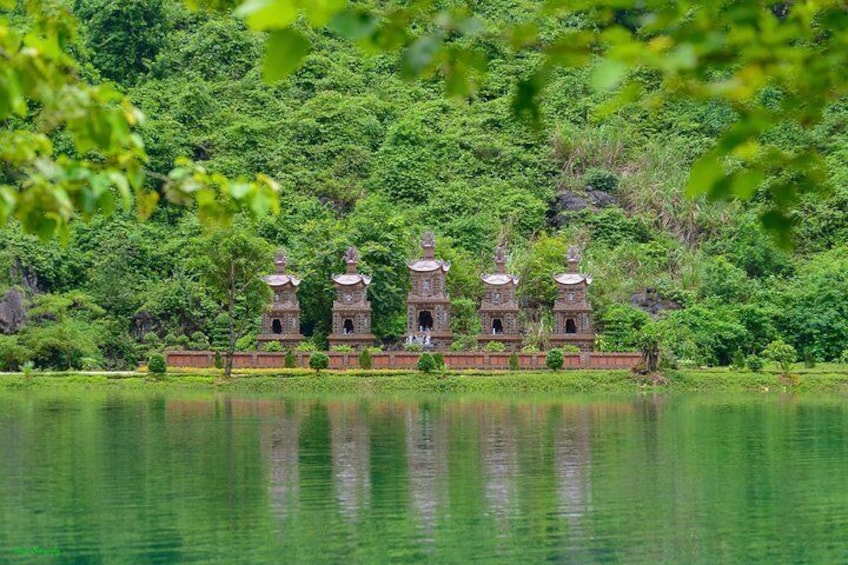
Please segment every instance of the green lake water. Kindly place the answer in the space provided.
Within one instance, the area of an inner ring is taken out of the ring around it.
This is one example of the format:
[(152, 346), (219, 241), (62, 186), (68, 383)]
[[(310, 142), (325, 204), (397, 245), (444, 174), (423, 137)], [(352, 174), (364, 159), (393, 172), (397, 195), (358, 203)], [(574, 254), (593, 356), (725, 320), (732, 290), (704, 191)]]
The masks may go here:
[(477, 397), (417, 396), (348, 398), (122, 393), (82, 390), (78, 392), (27, 391), (0, 393), (0, 563), (290, 563), (294, 562), (575, 563), (848, 563), (848, 399), (839, 396), (721, 395), (610, 397)]

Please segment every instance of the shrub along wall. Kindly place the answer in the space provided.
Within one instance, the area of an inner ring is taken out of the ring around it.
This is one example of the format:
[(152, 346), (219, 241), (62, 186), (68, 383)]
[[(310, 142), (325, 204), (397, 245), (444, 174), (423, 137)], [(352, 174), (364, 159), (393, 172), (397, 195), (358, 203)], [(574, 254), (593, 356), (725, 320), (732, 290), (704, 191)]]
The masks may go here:
[[(626, 369), (635, 366), (639, 361), (641, 356), (637, 353), (574, 353), (564, 355), (563, 369), (589, 368), (594, 369)], [(482, 369), (505, 370), (509, 368), (509, 353), (468, 352), (457, 353), (449, 352), (444, 354), (446, 369)], [(283, 368), (285, 364), (285, 352), (244, 352), (234, 354), (233, 364), (234, 368)], [(416, 369), (420, 352), (385, 352), (372, 354), (372, 368), (376, 370), (383, 369)], [(173, 367), (210, 368), (214, 366), (214, 352), (182, 351), (167, 352), (167, 365)], [(329, 368), (338, 370), (359, 368), (358, 353), (327, 352), (330, 361)], [(519, 369), (547, 369), (545, 363), (545, 353), (518, 353)], [(297, 367), (309, 367), (310, 353), (296, 353)]]

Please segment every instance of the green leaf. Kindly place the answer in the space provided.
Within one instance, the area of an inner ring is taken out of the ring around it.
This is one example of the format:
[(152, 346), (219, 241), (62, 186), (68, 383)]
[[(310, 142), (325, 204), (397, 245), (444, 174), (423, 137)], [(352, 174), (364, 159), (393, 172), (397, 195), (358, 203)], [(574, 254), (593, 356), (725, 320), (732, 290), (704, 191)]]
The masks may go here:
[(377, 29), (378, 21), (377, 17), (372, 14), (350, 8), (335, 15), (330, 21), (328, 27), (333, 31), (345, 38), (356, 42), (369, 36)]
[(734, 174), (730, 183), (730, 191), (736, 196), (743, 199), (749, 199), (753, 196), (761, 182), (764, 180), (764, 174), (758, 170), (748, 170)]
[(459, 21), (457, 25), (458, 30), (466, 37), (477, 35), (484, 31), (485, 28), (483, 20), (475, 16), (469, 16), (471, 17), (464, 18)]
[(117, 171), (111, 171), (109, 174), (109, 179), (115, 186), (121, 199), (122, 204), (125, 210), (128, 210), (131, 205), (131, 192), (128, 180), (124, 175)]
[(6, 69), (4, 73), (0, 73), (0, 119), (4, 119), (14, 112), (19, 115), (24, 116), (27, 110), (27, 104), (23, 94), (18, 73), (11, 69)]
[(508, 29), (507, 34), (510, 45), (515, 49), (519, 49), (534, 44), (538, 39), (538, 26), (532, 22), (525, 22), (516, 25)]
[(715, 185), (725, 177), (724, 170), (717, 153), (713, 152), (708, 152), (695, 162), (691, 170), (687, 184), (686, 191), (689, 196), (696, 196), (710, 193), (713, 189)]
[(791, 218), (782, 211), (774, 209), (764, 212), (761, 216), (761, 221), (764, 228), (770, 232), (779, 246), (784, 249), (791, 249), (793, 244), (792, 237), (792, 229), (794, 224)]
[(590, 32), (569, 30), (545, 48), (550, 62), (563, 66), (582, 66), (588, 62), (591, 51), (591, 47), (594, 37)]
[(137, 160), (126, 166), (126, 177), (130, 185), (137, 191), (142, 189), (145, 181), (145, 171)]
[(138, 215), (142, 218), (149, 218), (153, 212), (159, 199), (159, 194), (154, 191), (142, 191), (137, 195), (136, 202)]
[(698, 62), (697, 54), (693, 46), (689, 43), (684, 43), (673, 49), (668, 55), (666, 59), (666, 68), (669, 70), (689, 70), (695, 68)]
[(511, 102), (511, 109), (514, 116), (524, 122), (535, 128), (539, 128), (541, 123), (541, 114), (538, 102), (538, 98), (541, 91), (542, 82), (542, 77), (537, 73), (529, 78), (520, 80), (517, 85), (516, 91)]
[(723, 134), (719, 141), (719, 146), (724, 152), (729, 153), (734, 149), (746, 143), (759, 137), (769, 126), (769, 121), (765, 119), (761, 116), (753, 113), (744, 113), (728, 131)]
[(343, 10), (347, 4), (347, 0), (304, 0), (301, 4), (306, 13), (307, 18), (311, 26), (318, 28), (326, 25), (331, 19), (334, 16)]
[(92, 196), (99, 198), (104, 193), (110, 191), (111, 183), (108, 173), (99, 173), (89, 177), (89, 186)]
[(292, 0), (247, 0), (233, 12), (238, 16), (244, 17), (248, 25), (255, 30), (264, 30), (287, 27), (294, 22), (298, 14), (298, 8)]
[(237, 200), (240, 200), (250, 193), (252, 187), (249, 183), (245, 182), (233, 182), (230, 186), (229, 192), (232, 197)]
[(605, 101), (599, 104), (593, 109), (592, 114), (595, 119), (602, 119), (607, 117), (618, 111), (625, 106), (632, 103), (644, 95), (644, 87), (639, 83), (632, 82), (628, 84), (620, 89)]
[(6, 185), (0, 185), (0, 221), (5, 222), (8, 217), (14, 212), (18, 197), (17, 191), (15, 191), (13, 187)]
[(607, 91), (616, 87), (625, 76), (628, 68), (626, 64), (620, 61), (606, 59), (594, 67), (591, 77), (591, 85), (597, 91)]
[(60, 217), (54, 213), (45, 214), (41, 216), (35, 213), (28, 213), (26, 217), (21, 219), (23, 225), (29, 232), (33, 233), (43, 241), (50, 239), (56, 231), (61, 222), (56, 219)]
[(262, 66), (262, 74), (265, 81), (270, 82), (285, 78), (298, 68), (311, 49), (311, 43), (303, 34), (296, 30), (290, 29), (273, 31), (267, 43)]
[(459, 49), (452, 52), (446, 69), (444, 69), (446, 90), (448, 95), (466, 97), (470, 96), (476, 89), (476, 78), (486, 70), (487, 59), (481, 54), (469, 49)]
[(419, 38), (409, 46), (402, 56), (402, 71), (408, 77), (412, 77), (419, 76), (431, 63), (441, 47), (442, 41), (440, 37), (435, 35), (428, 35)]
[(446, 92), (449, 96), (468, 97), (474, 90), (475, 86), (469, 75), (467, 70), (456, 64), (451, 64), (445, 75), (445, 82)]
[(111, 191), (107, 191), (98, 198), (97, 206), (98, 205), (101, 212), (105, 215), (110, 215), (114, 212), (115, 208), (115, 194)]
[(255, 218), (260, 218), (266, 215), (272, 209), (272, 198), (264, 192), (260, 191), (253, 195), (248, 204), (250, 210)]

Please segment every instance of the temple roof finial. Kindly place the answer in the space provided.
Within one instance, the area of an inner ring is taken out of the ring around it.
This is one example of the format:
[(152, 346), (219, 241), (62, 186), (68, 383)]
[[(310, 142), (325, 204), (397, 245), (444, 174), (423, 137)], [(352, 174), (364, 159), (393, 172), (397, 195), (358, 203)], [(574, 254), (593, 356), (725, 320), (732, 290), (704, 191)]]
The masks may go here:
[(359, 255), (357, 250), (354, 246), (350, 246), (344, 255), (344, 260), (346, 264), (348, 273), (355, 273), (357, 265), (359, 261)]
[(431, 231), (426, 231), (422, 236), (422, 242), (423, 254), (425, 259), (431, 259), (435, 257), (435, 248), (436, 242), (434, 233)]
[(506, 249), (504, 245), (500, 245), (495, 248), (494, 258), (495, 266), (495, 272), (490, 274), (484, 273), (479, 276), (486, 285), (496, 286), (510, 285), (515, 286), (519, 283), (519, 277), (513, 274), (507, 274), (505, 269), (506, 257)]
[(568, 247), (566, 258), (568, 265), (568, 273), (579, 273), (579, 265), (581, 258), (580, 252), (578, 247), (572, 245)]
[(285, 252), (281, 252), (276, 255), (275, 260), (276, 274), (286, 274), (286, 270), (288, 261), (288, 257)]
[(301, 281), (298, 277), (287, 274), (288, 255), (283, 251), (280, 251), (275, 257), (275, 273), (270, 275), (263, 276), (262, 278), (265, 282), (273, 287), (281, 287), (290, 284), (295, 287), (299, 285)]
[(505, 246), (500, 245), (495, 248), (494, 260), (496, 267), (496, 272), (501, 273), (505, 272), (506, 255)]

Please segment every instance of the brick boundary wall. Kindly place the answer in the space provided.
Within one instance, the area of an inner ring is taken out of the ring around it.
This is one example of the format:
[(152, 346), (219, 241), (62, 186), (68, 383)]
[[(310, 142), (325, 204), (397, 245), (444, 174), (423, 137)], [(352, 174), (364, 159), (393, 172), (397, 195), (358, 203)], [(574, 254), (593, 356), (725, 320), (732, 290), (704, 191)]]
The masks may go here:
[[(565, 353), (563, 369), (630, 369), (640, 362), (641, 357), (640, 353), (593, 353)], [(468, 352), (445, 352), (444, 354), (446, 369), (505, 370), (509, 368), (510, 353)], [(234, 369), (247, 368), (283, 368), (286, 354), (281, 352), (239, 352), (234, 354), (233, 365)], [(377, 370), (382, 369), (415, 369), (421, 353), (398, 351), (372, 354), (372, 368)], [(186, 368), (210, 368), (214, 366), (214, 352), (204, 351), (173, 351), (165, 353), (168, 366)], [(327, 352), (330, 361), (329, 368), (338, 370), (351, 369), (359, 369), (358, 352)], [(545, 364), (546, 352), (518, 353), (519, 368), (527, 370), (538, 369), (547, 369)], [(308, 368), (310, 353), (296, 353), (297, 367)]]

